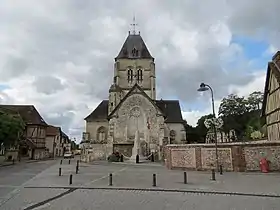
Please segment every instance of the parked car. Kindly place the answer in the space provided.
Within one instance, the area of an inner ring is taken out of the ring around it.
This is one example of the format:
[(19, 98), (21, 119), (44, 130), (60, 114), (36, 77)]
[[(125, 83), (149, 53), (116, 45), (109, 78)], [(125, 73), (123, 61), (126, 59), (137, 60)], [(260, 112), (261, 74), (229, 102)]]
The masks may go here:
[(74, 158), (74, 155), (70, 152), (66, 152), (65, 151), (64, 156), (65, 159), (70, 158)]

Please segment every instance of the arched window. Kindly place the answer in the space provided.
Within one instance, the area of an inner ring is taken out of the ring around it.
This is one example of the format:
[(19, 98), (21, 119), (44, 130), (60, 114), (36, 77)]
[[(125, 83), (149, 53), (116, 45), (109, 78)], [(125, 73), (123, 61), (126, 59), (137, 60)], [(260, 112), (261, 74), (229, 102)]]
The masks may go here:
[(170, 133), (170, 144), (175, 144), (175, 142), (176, 132), (173, 130), (171, 130)]
[(104, 143), (106, 139), (106, 128), (103, 126), (102, 126), (98, 128), (97, 131), (97, 142), (100, 143)]
[(127, 78), (128, 82), (132, 82), (133, 80), (133, 73), (132, 69), (129, 69), (127, 73)]
[(138, 69), (137, 72), (137, 80), (138, 82), (142, 82), (143, 80), (143, 71), (140, 69)]

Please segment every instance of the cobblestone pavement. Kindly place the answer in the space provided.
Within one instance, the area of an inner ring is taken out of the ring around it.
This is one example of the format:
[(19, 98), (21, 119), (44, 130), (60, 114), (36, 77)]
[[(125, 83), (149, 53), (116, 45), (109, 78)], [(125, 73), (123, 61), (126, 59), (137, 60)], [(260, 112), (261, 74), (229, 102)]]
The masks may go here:
[[(251, 173), (224, 173), (224, 175), (216, 175), (216, 181), (210, 180), (211, 176), (210, 172), (197, 172), (191, 171), (187, 172), (188, 176), (188, 184), (183, 183), (183, 171), (171, 171), (158, 164), (146, 164), (132, 165), (100, 162), (90, 165), (81, 163), (79, 173), (75, 175), (75, 160), (68, 164), (68, 161), (64, 161), (62, 165), (58, 163), (50, 167), (46, 170), (34, 177), (23, 185), (25, 188), (17, 192), (11, 198), (7, 197), (0, 205), (0, 209), (22, 209), (26, 210), (35, 209), (119, 209), (127, 208), (142, 209), (223, 209), (242, 209), (251, 210), (266, 209), (270, 210), (275, 209), (279, 209), (280, 199), (280, 174), (274, 173), (269, 174)], [(152, 176), (154, 172), (157, 176), (157, 187), (152, 187)], [(108, 174), (113, 173), (113, 186), (108, 186)], [(73, 184), (69, 186), (69, 175), (73, 174)], [(58, 176), (58, 170), (60, 166), (62, 170), (62, 176)]]

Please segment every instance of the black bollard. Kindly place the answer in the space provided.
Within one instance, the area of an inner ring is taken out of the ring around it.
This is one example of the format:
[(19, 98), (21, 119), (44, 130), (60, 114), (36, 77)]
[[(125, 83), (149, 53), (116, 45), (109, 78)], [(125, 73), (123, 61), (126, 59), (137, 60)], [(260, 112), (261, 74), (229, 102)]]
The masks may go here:
[(60, 165), (62, 165), (63, 160), (61, 158)]
[(77, 166), (76, 164), (76, 174), (78, 174), (79, 168), (78, 164)]
[(156, 174), (153, 174), (153, 186), (156, 187)]
[(215, 175), (215, 169), (212, 169), (212, 180), (215, 181), (216, 180)]
[(113, 185), (112, 180), (112, 173), (110, 173), (109, 176), (109, 186), (112, 186)]
[(73, 175), (71, 174), (70, 173), (69, 181), (69, 185), (71, 185), (73, 180), (71, 179), (73, 179)]
[(139, 163), (139, 155), (137, 153), (136, 158), (136, 163)]
[(151, 162), (154, 162), (154, 154), (152, 152), (151, 157)]
[(69, 159), (69, 165), (71, 163), (71, 159)]
[(220, 167), (220, 175), (223, 175), (223, 168), (221, 164)]
[(187, 184), (187, 172), (184, 172), (184, 184)]
[(59, 176), (61, 176), (61, 168), (59, 168)]

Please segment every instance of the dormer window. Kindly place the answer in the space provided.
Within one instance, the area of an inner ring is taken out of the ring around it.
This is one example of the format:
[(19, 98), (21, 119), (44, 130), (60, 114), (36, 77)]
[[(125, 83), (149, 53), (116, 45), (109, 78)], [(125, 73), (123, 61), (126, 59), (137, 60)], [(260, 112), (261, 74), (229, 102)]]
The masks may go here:
[(134, 47), (132, 51), (133, 58), (134, 57), (138, 57), (138, 50)]

